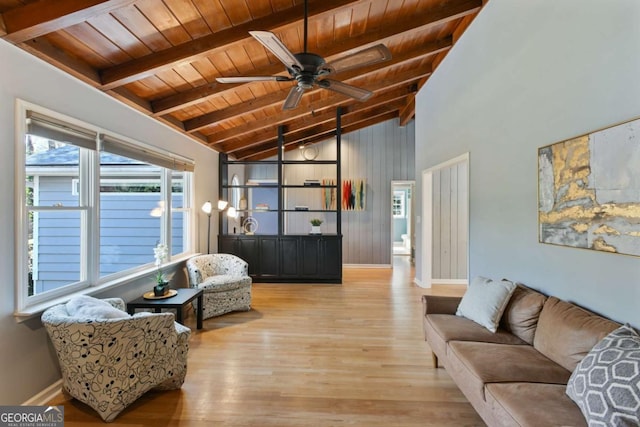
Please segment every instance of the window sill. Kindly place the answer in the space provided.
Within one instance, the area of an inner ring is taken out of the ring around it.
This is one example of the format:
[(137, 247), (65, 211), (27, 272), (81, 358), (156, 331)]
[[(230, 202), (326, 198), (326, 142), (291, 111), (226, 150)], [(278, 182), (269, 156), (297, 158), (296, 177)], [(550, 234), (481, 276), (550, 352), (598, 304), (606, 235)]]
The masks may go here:
[[(103, 283), (97, 286), (86, 288), (79, 291), (45, 301), (40, 303), (27, 306), (20, 310), (15, 310), (13, 314), (19, 324), (20, 323), (41, 315), (47, 309), (55, 305), (65, 303), (73, 296), (82, 295), (93, 295), (125, 285), (156, 273), (156, 268), (152, 267), (124, 276), (118, 278), (108, 282)], [(186, 254), (175, 258), (161, 267), (172, 267), (183, 262), (197, 254)]]

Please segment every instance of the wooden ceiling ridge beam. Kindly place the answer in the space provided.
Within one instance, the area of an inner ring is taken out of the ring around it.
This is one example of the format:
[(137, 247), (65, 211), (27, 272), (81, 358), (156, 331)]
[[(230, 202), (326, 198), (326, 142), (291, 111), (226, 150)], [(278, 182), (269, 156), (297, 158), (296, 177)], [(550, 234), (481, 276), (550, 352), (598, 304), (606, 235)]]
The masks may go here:
[[(242, 134), (234, 134), (235, 128), (224, 131), (228, 137), (223, 140), (217, 140), (217, 143), (211, 144), (212, 135), (208, 136), (210, 143), (209, 145), (215, 147), (219, 146), (221, 151), (229, 153), (252, 145), (257, 145), (265, 141), (255, 141), (256, 138), (249, 135), (250, 145), (245, 142), (240, 136), (261, 129), (269, 129), (265, 134), (269, 134), (268, 139), (277, 138), (277, 126), (286, 123), (288, 129), (295, 129), (296, 131), (310, 127), (326, 121), (335, 121), (335, 116), (334, 105), (322, 109), (325, 111), (316, 114), (307, 112), (307, 113), (297, 115), (294, 120), (272, 120), (269, 118), (264, 119), (246, 126), (242, 126), (243, 130)], [(382, 93), (372, 98), (364, 103), (360, 103), (355, 100), (350, 100), (348, 104), (342, 105), (345, 110), (345, 114), (355, 109), (370, 108), (383, 104), (395, 101), (399, 99), (404, 99), (412, 93), (410, 86), (404, 86), (393, 90)], [(255, 125), (251, 131), (250, 125)]]
[(1, 16), (6, 34), (2, 38), (15, 44), (21, 43), (61, 29), (69, 27), (85, 21), (93, 17), (103, 15), (126, 6), (133, 4), (136, 0), (40, 0), (5, 11)]
[[(343, 127), (356, 123), (369, 117), (373, 117), (390, 112), (398, 110), (403, 105), (403, 101), (396, 101), (387, 103), (370, 108), (364, 108), (348, 111), (342, 115), (342, 123)], [(331, 121), (308, 128), (300, 130), (285, 131), (285, 146), (293, 144), (297, 144), (301, 141), (306, 140), (320, 134), (327, 135), (335, 132), (336, 128), (335, 115)], [(268, 150), (277, 145), (277, 136), (263, 141), (263, 143), (251, 148), (247, 148), (236, 153), (238, 158), (246, 157), (248, 152), (252, 155), (260, 150)]]
[[(289, 112), (282, 111), (278, 115), (269, 117), (268, 122), (260, 120), (251, 122), (241, 126), (236, 126), (229, 133), (235, 132), (235, 137), (260, 129), (260, 125), (264, 127), (275, 126), (283, 122), (309, 113), (311, 109), (315, 111), (333, 106), (338, 103), (340, 99), (347, 99), (342, 95), (333, 95), (325, 99), (313, 102), (302, 99), (306, 108), (298, 108)], [(392, 76), (390, 79), (379, 80), (366, 88), (375, 93), (396, 88), (396, 87), (412, 83), (431, 74), (431, 67), (423, 67), (405, 71)], [(216, 144), (227, 139), (228, 135), (226, 130), (209, 135), (209, 139), (210, 143)]]
[[(398, 116), (398, 110), (388, 111), (373, 115), (369, 114), (365, 114), (361, 116), (356, 120), (351, 123), (345, 124), (343, 122), (342, 131), (343, 135), (350, 132), (365, 128), (384, 121), (390, 120)], [(325, 141), (335, 135), (336, 130), (335, 127), (333, 129), (323, 133), (311, 137), (293, 141), (285, 142), (285, 152), (294, 149), (301, 143), (307, 144), (311, 144)], [(277, 145), (275, 141), (276, 146), (263, 146), (259, 151), (243, 153), (241, 157), (237, 157), (238, 160), (262, 160), (277, 155)]]
[[(151, 75), (158, 71), (175, 66), (180, 63), (194, 61), (202, 57), (227, 48), (231, 44), (241, 42), (252, 38), (248, 32), (257, 29), (273, 31), (302, 21), (303, 15), (300, 7), (294, 6), (281, 12), (253, 20), (173, 47), (102, 70), (101, 75), (104, 89), (111, 89), (143, 78)], [(321, 16), (335, 9), (342, 8), (363, 1), (361, 0), (324, 0), (320, 2), (312, 2), (309, 6), (309, 17), (312, 18)]]
[[(476, 12), (481, 8), (482, 0), (450, 0), (442, 6), (435, 9), (429, 13), (419, 14), (411, 19), (402, 20), (394, 25), (387, 25), (380, 29), (366, 32), (358, 36), (349, 38), (341, 42), (335, 42), (325, 48), (322, 54), (327, 60), (332, 56), (356, 49), (360, 49), (377, 44), (380, 40), (402, 35), (421, 29), (440, 25)], [(226, 84), (217, 86), (217, 90), (212, 89), (200, 96), (198, 87), (182, 93), (164, 98), (153, 102), (154, 114), (161, 115), (205, 101), (211, 97), (219, 95), (228, 90), (232, 90), (238, 86)], [(275, 64), (255, 71), (255, 75), (272, 75), (283, 71), (283, 65)], [(208, 84), (201, 87), (206, 89)], [(448, 40), (448, 37), (441, 40)]]
[[(289, 89), (279, 91), (251, 101), (252, 102), (241, 103), (225, 109), (212, 112), (185, 121), (185, 129), (188, 131), (201, 129), (212, 124), (220, 122), (240, 115), (249, 114), (259, 109), (267, 107), (276, 106), (282, 103), (288, 94)], [(392, 67), (402, 65), (411, 61), (415, 61), (442, 51), (448, 49), (452, 46), (450, 37), (449, 37), (424, 45), (411, 51), (396, 56), (387, 62), (378, 64), (362, 69), (358, 69), (340, 74), (340, 81), (347, 83), (352, 83), (356, 80), (365, 78)], [(378, 80), (375, 86), (367, 86), (368, 90), (375, 91), (388, 86), (388, 81), (380, 82)]]

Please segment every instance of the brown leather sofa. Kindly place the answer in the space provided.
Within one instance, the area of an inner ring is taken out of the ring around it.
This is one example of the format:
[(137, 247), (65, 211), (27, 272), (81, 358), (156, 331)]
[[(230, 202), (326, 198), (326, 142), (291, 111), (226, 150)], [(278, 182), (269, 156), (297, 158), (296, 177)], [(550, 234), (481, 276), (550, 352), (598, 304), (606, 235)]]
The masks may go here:
[(567, 381), (580, 360), (589, 352), (594, 345), (621, 325), (568, 302), (544, 295), (522, 285), (518, 285), (506, 308), (496, 334), (468, 319), (454, 315), (461, 298), (453, 297), (422, 296), (424, 313), (423, 322), (425, 337), (432, 350), (435, 367), (442, 364), (475, 409), (489, 426), (587, 426), (586, 422), (579, 408), (565, 393)]

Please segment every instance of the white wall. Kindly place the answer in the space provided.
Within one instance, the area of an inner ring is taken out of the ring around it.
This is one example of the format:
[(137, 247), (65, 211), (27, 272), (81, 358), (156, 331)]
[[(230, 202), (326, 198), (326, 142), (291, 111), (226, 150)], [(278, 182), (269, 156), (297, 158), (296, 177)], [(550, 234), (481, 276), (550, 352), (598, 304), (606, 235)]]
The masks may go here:
[[(4, 366), (0, 386), (0, 405), (20, 404), (60, 378), (55, 357), (38, 317), (20, 324), (13, 318), (14, 300), (14, 202), (15, 99), (20, 98), (132, 138), (143, 141), (196, 160), (195, 204), (198, 211), (196, 229), (199, 222), (206, 228), (206, 218), (198, 208), (208, 199), (215, 200), (217, 193), (217, 153), (150, 119), (92, 88), (66, 75), (5, 42), (0, 40), (0, 204), (0, 228), (3, 232), (0, 244), (0, 271), (3, 275), (0, 290), (0, 366)], [(138, 296), (149, 287), (149, 282), (143, 280), (124, 289), (109, 292), (109, 296), (118, 295), (128, 299)], [(203, 233), (199, 233), (199, 248), (206, 248), (206, 238)], [(217, 222), (213, 222), (212, 236), (217, 236)], [(217, 247), (214, 239), (211, 247)]]
[[(418, 95), (416, 111), (416, 178), (424, 169), (470, 151), (470, 276), (481, 275), (497, 278), (508, 277), (559, 297), (573, 301), (618, 320), (640, 326), (640, 258), (539, 244), (537, 233), (537, 148), (640, 116), (640, 2), (633, 0), (602, 1), (598, 0), (491, 0)], [(418, 242), (416, 276), (421, 279), (422, 242)]]

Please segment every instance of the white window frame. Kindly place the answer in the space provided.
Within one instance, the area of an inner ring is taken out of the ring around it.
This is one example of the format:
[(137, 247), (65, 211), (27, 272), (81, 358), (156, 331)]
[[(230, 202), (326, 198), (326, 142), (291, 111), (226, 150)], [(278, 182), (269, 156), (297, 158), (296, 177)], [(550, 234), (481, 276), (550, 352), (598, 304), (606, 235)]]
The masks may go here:
[[(15, 289), (14, 314), (20, 321), (37, 314), (48, 307), (66, 300), (73, 295), (94, 293), (118, 286), (148, 274), (156, 268), (153, 262), (101, 278), (99, 273), (100, 241), (100, 165), (99, 152), (102, 135), (109, 135), (133, 147), (138, 147), (146, 152), (172, 157), (179, 163), (193, 165), (193, 160), (162, 151), (150, 145), (144, 144), (92, 125), (25, 101), (17, 99), (15, 123), (15, 181), (16, 185), (15, 198), (15, 223), (16, 227), (15, 250)], [(33, 111), (41, 114), (96, 133), (96, 150), (81, 150), (79, 166), (80, 180), (80, 202), (78, 206), (68, 207), (27, 206), (25, 186), (26, 170), (25, 140), (27, 132), (27, 111)], [(28, 296), (28, 222), (27, 211), (63, 210), (73, 209), (81, 212), (81, 272), (79, 281), (41, 294)], [(163, 244), (171, 245), (171, 211), (180, 211), (189, 213), (184, 217), (188, 223), (183, 229), (185, 240), (184, 251), (180, 254), (170, 256), (167, 265), (177, 262), (185, 256), (193, 254), (195, 241), (192, 230), (195, 219), (195, 211), (193, 207), (193, 181), (191, 173), (184, 173), (183, 178), (183, 189), (184, 207), (165, 210), (160, 232), (160, 239)], [(166, 206), (171, 206), (171, 191), (166, 191), (173, 170), (164, 167), (162, 175), (162, 199)]]
[[(405, 218), (406, 216), (405, 196), (405, 192), (395, 190), (393, 196), (393, 218)], [(399, 213), (396, 213), (396, 202), (398, 202), (398, 206)]]

